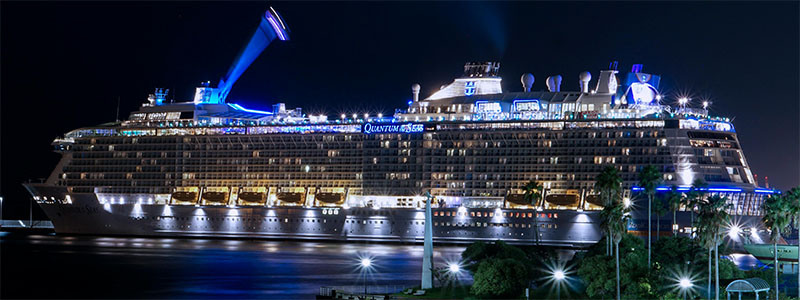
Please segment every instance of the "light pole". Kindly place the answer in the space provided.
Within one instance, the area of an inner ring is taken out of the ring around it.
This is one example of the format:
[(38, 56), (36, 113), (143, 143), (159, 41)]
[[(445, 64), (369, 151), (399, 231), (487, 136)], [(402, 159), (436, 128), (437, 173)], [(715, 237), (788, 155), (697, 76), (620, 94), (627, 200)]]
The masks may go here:
[(686, 291), (690, 289), (694, 286), (693, 285), (692, 281), (688, 278), (684, 277), (679, 280), (679, 286), (683, 295), (684, 295), (684, 300), (686, 299), (688, 292)]
[(366, 257), (361, 259), (360, 264), (362, 268), (362, 271), (364, 275), (364, 299), (366, 300), (367, 296), (367, 270), (371, 267), (372, 261), (370, 258)]
[(461, 272), (461, 268), (459, 263), (457, 262), (452, 262), (448, 264), (447, 273), (451, 276), (448, 276), (452, 278), (448, 281), (453, 282), (459, 280), (459, 276)]
[(682, 107), (683, 108), (685, 108), (686, 104), (688, 103), (690, 99), (686, 97), (682, 97), (678, 99), (679, 103)]
[(3, 198), (4, 197), (0, 196), (0, 227), (2, 227), (3, 221), (2, 211), (3, 205)]
[(566, 277), (564, 271), (559, 269), (560, 270), (555, 270), (553, 273), (553, 278), (555, 279), (556, 283), (557, 295), (557, 299), (561, 300), (560, 299), (560, 291), (561, 281), (565, 279)]

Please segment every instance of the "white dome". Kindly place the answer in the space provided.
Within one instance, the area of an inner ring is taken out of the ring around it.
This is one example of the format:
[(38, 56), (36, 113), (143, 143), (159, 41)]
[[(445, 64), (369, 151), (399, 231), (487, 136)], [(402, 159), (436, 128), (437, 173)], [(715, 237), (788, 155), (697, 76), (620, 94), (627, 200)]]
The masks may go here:
[(580, 73), (579, 77), (581, 81), (590, 81), (592, 77), (590, 72), (586, 71)]

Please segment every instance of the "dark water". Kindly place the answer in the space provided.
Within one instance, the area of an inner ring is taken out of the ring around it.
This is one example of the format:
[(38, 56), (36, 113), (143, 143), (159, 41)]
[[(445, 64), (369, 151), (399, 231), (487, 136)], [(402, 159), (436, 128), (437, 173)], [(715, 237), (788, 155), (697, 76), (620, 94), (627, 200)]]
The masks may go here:
[[(0, 233), (0, 297), (6, 298), (272, 298), (276, 299), (297, 298), (312, 299), (322, 285), (363, 285), (363, 275), (358, 267), (359, 257), (369, 256), (373, 258), (374, 270), (366, 274), (369, 286), (392, 285), (418, 286), (421, 277), (422, 245), (397, 245), (277, 241), (250, 241), (199, 239), (174, 239), (60, 236), (50, 235), (27, 235)], [(464, 247), (440, 246), (435, 248), (435, 264), (444, 265), (446, 260), (457, 260)]]

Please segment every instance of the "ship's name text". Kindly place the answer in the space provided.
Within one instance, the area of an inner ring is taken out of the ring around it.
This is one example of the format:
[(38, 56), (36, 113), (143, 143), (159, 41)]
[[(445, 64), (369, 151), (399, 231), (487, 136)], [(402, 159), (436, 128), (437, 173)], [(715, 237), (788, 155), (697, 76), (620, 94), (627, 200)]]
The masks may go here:
[(367, 134), (378, 133), (419, 133), (424, 131), (424, 125), (422, 124), (406, 123), (408, 124), (396, 124), (378, 125), (369, 123), (365, 123), (363, 127), (363, 133)]

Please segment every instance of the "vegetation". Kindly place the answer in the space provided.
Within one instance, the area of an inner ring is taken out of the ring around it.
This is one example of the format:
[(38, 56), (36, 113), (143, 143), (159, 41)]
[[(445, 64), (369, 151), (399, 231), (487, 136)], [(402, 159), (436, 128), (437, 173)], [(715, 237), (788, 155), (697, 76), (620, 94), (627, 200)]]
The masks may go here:
[[(646, 246), (640, 238), (627, 234), (623, 234), (615, 250), (619, 249), (621, 258), (618, 264), (616, 259), (605, 255), (599, 247), (600, 243), (589, 249), (587, 253), (577, 256), (574, 263), (579, 266), (577, 272), (578, 276), (584, 280), (587, 296), (594, 298), (607, 298), (616, 295), (618, 287), (622, 287), (620, 294), (627, 298), (655, 298), (652, 285), (647, 278), (646, 256), (642, 250)], [(617, 265), (621, 266), (619, 275), (614, 271)], [(618, 279), (621, 285), (617, 284)]]
[(719, 252), (718, 246), (722, 241), (724, 233), (723, 230), (730, 222), (730, 218), (727, 212), (730, 206), (727, 202), (727, 198), (716, 195), (699, 202), (699, 213), (696, 226), (698, 229), (700, 243), (709, 250), (708, 263), (709, 268), (708, 273), (708, 298), (710, 298), (711, 282), (711, 256), (712, 250), (715, 254), (714, 257), (716, 274), (715, 285), (715, 299), (719, 299)]
[[(719, 259), (729, 252), (722, 242), (730, 222), (728, 199), (715, 195), (706, 198), (706, 184), (699, 180), (694, 182), (692, 188), (685, 194), (678, 192), (676, 187), (661, 196), (648, 196), (648, 206), (652, 205), (657, 218), (668, 211), (673, 212), (673, 224), (677, 223), (675, 212), (684, 206), (690, 210), (695, 231), (689, 237), (673, 235), (648, 242), (627, 233), (628, 211), (622, 200), (622, 182), (616, 168), (608, 167), (598, 175), (595, 190), (605, 207), (600, 213), (601, 229), (604, 235), (603, 239), (583, 253), (578, 253), (568, 265), (578, 266), (573, 277), (579, 278), (578, 298), (655, 299), (681, 299), (675, 280), (686, 276), (693, 277), (706, 265), (708, 289), (705, 296), (710, 298), (712, 289), (717, 300), (723, 294), (722, 285), (737, 279), (756, 277), (771, 281), (775, 272), (775, 287), (779, 284), (777, 267), (772, 270), (763, 268), (743, 272), (729, 259)], [(525, 288), (533, 282), (542, 282), (553, 275), (542, 266), (556, 256), (554, 252), (538, 246), (516, 247), (498, 240), (492, 243), (476, 242), (467, 247), (462, 254), (464, 269), (472, 273), (474, 281), (471, 287), (451, 285), (432, 292), (423, 298), (520, 298)], [(800, 227), (800, 187), (782, 194), (769, 197), (764, 204), (764, 225), (771, 230), (770, 240), (775, 246), (781, 235), (791, 228)], [(535, 207), (541, 200), (541, 185), (531, 180), (525, 188), (525, 198)], [(552, 294), (543, 286), (531, 293), (532, 298), (553, 298)], [(644, 181), (661, 176), (640, 175), (640, 184), (644, 187)], [(449, 293), (445, 290), (458, 290)]]
[(675, 227), (677, 223), (676, 216), (677, 212), (680, 208), (680, 207), (685, 201), (683, 195), (677, 191), (677, 186), (673, 185), (670, 190), (666, 195), (666, 201), (670, 211), (672, 212), (672, 228), (673, 236), (677, 235), (677, 231)]
[[(795, 187), (784, 193), (784, 197), (787, 198), (789, 208), (788, 213), (795, 229), (796, 230), (800, 231), (800, 187)], [(798, 297), (800, 299), (800, 272), (797, 273)], [(798, 251), (797, 261), (800, 267), (800, 251)], [(798, 242), (798, 247), (800, 247), (800, 239)]]
[(467, 247), (461, 255), (466, 269), (472, 271), (474, 282), (469, 292), (481, 298), (505, 298), (519, 296), (530, 281), (541, 276), (535, 267), (535, 260), (519, 248), (499, 240), (493, 243), (476, 242)]
[(520, 261), (510, 258), (500, 259), (494, 258), (490, 258), (479, 264), (477, 270), (474, 274), (474, 282), (470, 290), (471, 293), (481, 298), (510, 298), (518, 296), (528, 283), (528, 273), (525, 265)]
[(657, 188), (662, 181), (662, 175), (654, 165), (648, 165), (639, 172), (639, 187), (643, 189), (643, 193), (647, 196), (648, 204), (647, 208), (648, 210), (648, 223), (647, 228), (648, 232), (647, 245), (647, 266), (651, 267), (651, 238), (652, 232), (651, 227), (652, 223), (651, 219), (653, 200)]
[(604, 207), (600, 214), (601, 218), (601, 226), (604, 232), (608, 232), (607, 240), (614, 245), (615, 259), (616, 287), (616, 298), (619, 300), (621, 296), (620, 289), (620, 273), (619, 250), (619, 244), (627, 230), (627, 222), (629, 218), (628, 212), (629, 208), (624, 206), (621, 196), (621, 179), (616, 168), (612, 167), (607, 167), (598, 175), (596, 185), (599, 189), (601, 199), (603, 199)]
[(779, 291), (778, 285), (779, 279), (779, 270), (777, 245), (781, 238), (781, 233), (788, 233), (789, 231), (790, 216), (789, 212), (790, 200), (783, 196), (779, 195), (773, 195), (766, 199), (763, 205), (764, 213), (762, 221), (766, 227), (770, 230), (770, 240), (773, 244), (775, 283), (774, 289), (776, 294), (776, 300), (778, 300), (777, 295)]

